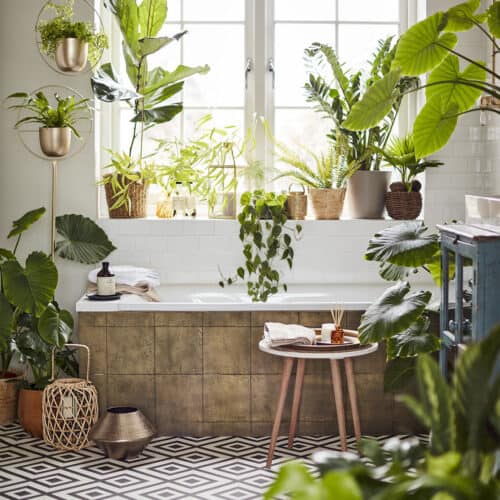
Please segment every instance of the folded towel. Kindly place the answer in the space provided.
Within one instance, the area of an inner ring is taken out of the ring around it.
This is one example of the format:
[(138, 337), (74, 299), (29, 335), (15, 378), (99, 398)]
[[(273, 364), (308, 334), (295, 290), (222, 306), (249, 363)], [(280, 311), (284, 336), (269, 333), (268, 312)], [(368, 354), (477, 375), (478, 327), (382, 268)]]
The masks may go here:
[[(117, 266), (110, 266), (110, 270), (115, 276), (117, 285), (120, 284), (131, 286), (133, 287), (137, 285), (146, 283), (152, 289), (160, 286), (160, 276), (158, 272), (152, 269), (138, 267), (126, 265), (119, 265)], [(88, 278), (89, 282), (93, 283), (97, 283), (97, 275), (100, 269), (100, 268), (89, 271)]]
[(272, 347), (294, 344), (302, 344), (311, 345), (316, 342), (316, 334), (314, 330), (300, 325), (269, 322), (264, 324), (264, 340)]
[[(134, 294), (140, 296), (145, 300), (149, 302), (160, 302), (160, 298), (155, 291), (153, 287), (151, 287), (149, 283), (145, 282), (137, 282), (134, 286), (123, 284), (116, 284), (116, 291), (123, 294)], [(87, 293), (97, 293), (97, 284), (89, 282), (87, 289)]]

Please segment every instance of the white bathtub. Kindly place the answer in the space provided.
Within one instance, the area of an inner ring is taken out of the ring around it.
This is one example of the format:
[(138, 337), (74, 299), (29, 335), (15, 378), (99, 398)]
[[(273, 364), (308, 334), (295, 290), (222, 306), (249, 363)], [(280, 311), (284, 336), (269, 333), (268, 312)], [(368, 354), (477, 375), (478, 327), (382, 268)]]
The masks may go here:
[(290, 285), (287, 293), (281, 292), (269, 298), (267, 303), (258, 303), (252, 302), (243, 286), (233, 286), (222, 288), (211, 285), (173, 285), (160, 287), (157, 291), (161, 298), (161, 302), (148, 302), (137, 296), (125, 295), (119, 301), (101, 302), (89, 301), (86, 297), (82, 297), (76, 304), (76, 312), (109, 311), (228, 311), (290, 310), (294, 311), (321, 310), (328, 310), (336, 306), (341, 306), (347, 310), (365, 310), (389, 285), (382, 282), (376, 285), (347, 284), (323, 285)]

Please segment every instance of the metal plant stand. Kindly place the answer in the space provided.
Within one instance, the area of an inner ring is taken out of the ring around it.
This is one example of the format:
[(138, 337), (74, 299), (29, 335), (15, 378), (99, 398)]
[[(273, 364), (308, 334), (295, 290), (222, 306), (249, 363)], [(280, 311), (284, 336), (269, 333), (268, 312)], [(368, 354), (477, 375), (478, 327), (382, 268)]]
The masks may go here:
[[(441, 347), (440, 354), (440, 367), (443, 374), (447, 374), (448, 351), (452, 349), (464, 349), (467, 343), (478, 341), (486, 337), (496, 325), (500, 324), (500, 226), (498, 231), (478, 226), (463, 224), (437, 225), (441, 235), (441, 272), (442, 278), (440, 324)], [(470, 259), (472, 266), (472, 295), (471, 318), (470, 322), (464, 318), (464, 279), (463, 272), (465, 259)], [(454, 253), (455, 267), (455, 311), (454, 320), (450, 321), (449, 286), (449, 272), (452, 255)]]

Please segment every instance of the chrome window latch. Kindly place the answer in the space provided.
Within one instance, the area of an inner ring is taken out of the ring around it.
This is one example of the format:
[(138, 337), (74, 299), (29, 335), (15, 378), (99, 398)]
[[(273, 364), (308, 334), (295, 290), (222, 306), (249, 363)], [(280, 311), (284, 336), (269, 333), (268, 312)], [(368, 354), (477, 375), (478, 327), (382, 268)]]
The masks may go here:
[(270, 74), (271, 72), (272, 80), (272, 88), (274, 91), (275, 87), (275, 68), (273, 58), (269, 58), (267, 66), (267, 70)]
[(253, 69), (253, 63), (251, 58), (247, 58), (244, 72), (245, 78), (245, 89), (248, 89), (248, 80), (249, 74)]

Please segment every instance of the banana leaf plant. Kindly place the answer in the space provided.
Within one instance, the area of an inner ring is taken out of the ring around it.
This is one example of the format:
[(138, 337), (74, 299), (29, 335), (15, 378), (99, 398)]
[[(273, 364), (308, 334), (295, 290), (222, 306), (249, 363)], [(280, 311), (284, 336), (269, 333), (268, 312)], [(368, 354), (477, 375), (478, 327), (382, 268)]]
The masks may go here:
[[(411, 27), (400, 37), (390, 69), (381, 79), (371, 86), (349, 111), (344, 127), (353, 132), (367, 131), (390, 116), (394, 105), (400, 101), (403, 95), (420, 90), (425, 91), (425, 104), (415, 120), (413, 130), (417, 158), (422, 158), (436, 152), (446, 145), (456, 127), (459, 117), (464, 114), (485, 109), (499, 114), (499, 110), (487, 103), (500, 99), (500, 86), (494, 83), (500, 76), (484, 62), (475, 60), (456, 50), (459, 39), (458, 33), (477, 29), (493, 46), (495, 56), (500, 50), (496, 38), (500, 36), (500, 1), (494, 1), (484, 12), (479, 12), (481, 0), (469, 0), (442, 12), (437, 12)], [(406, 76), (414, 77), (427, 74), (426, 84), (402, 92), (397, 79)], [(486, 104), (475, 105), (482, 94), (486, 99)], [(493, 83), (486, 80), (492, 77)]]
[[(397, 119), (403, 95), (418, 86), (418, 78), (405, 76), (390, 70), (395, 56), (395, 48), (392, 36), (378, 42), (377, 48), (368, 64), (367, 77), (363, 71), (352, 72), (339, 60), (335, 51), (330, 45), (315, 43), (305, 50), (305, 59), (310, 71), (305, 87), (307, 101), (313, 103), (315, 110), (332, 122), (332, 129), (328, 136), (334, 143), (347, 137), (349, 145), (347, 159), (347, 164), (363, 170), (379, 170), (382, 159), (376, 150), (384, 150)], [(346, 121), (358, 105), (364, 88), (372, 89), (376, 98), (380, 93), (379, 87), (383, 84), (392, 86), (393, 98), (391, 102), (373, 103), (376, 108), (383, 106), (384, 114), (380, 113), (380, 119), (372, 121), (368, 127), (353, 129), (346, 126)]]
[(377, 440), (362, 439), (359, 446), (359, 455), (350, 452), (318, 451), (313, 454), (313, 461), (319, 472), (319, 478), (304, 464), (292, 461), (281, 468), (275, 481), (264, 495), (265, 500), (287, 493), (293, 499), (322, 500), (332, 498), (339, 500), (404, 500), (408, 499), (429, 500), (447, 499), (476, 500), (500, 498), (500, 470), (498, 459), (500, 452), (500, 373), (494, 366), (500, 359), (500, 329), (496, 328), (484, 341), (471, 346), (458, 358), (451, 383), (447, 382), (440, 373), (437, 363), (428, 355), (421, 355), (417, 364), (418, 399), (407, 396), (401, 398), (430, 431), (428, 447), (416, 437), (402, 439), (394, 436), (382, 446)]
[(107, 0), (105, 4), (115, 18), (120, 28), (123, 39), (122, 50), (128, 81), (117, 73), (110, 63), (102, 65), (91, 78), (92, 88), (97, 98), (105, 102), (123, 101), (128, 103), (133, 111), (133, 131), (128, 153), (132, 157), (137, 137), (140, 141), (139, 158), (142, 158), (143, 135), (145, 130), (171, 120), (183, 110), (183, 104), (179, 98), (174, 102), (168, 102), (183, 90), (185, 80), (193, 75), (207, 73), (209, 69), (208, 65), (194, 67), (179, 65), (171, 72), (162, 67), (148, 68), (148, 57), (180, 39), (188, 32), (184, 31), (171, 36), (158, 36), (167, 17), (167, 0), (143, 0), (139, 4), (134, 0)]
[[(19, 356), (20, 361), (29, 365), (33, 378), (32, 388), (41, 389), (48, 383), (50, 375), (50, 359), (53, 346), (61, 348), (70, 340), (73, 329), (73, 319), (70, 312), (60, 308), (54, 298), (58, 282), (58, 273), (56, 265), (46, 253), (39, 251), (30, 252), (23, 264), (18, 258), (17, 253), (22, 235), (44, 215), (46, 209), (42, 207), (28, 212), (14, 222), (7, 238), (15, 240), (12, 249), (0, 248), (0, 377), (5, 376), (15, 355)], [(56, 229), (62, 238), (56, 243), (57, 255), (63, 258), (85, 263), (95, 263), (110, 253), (114, 248), (103, 231), (92, 221), (80, 215), (66, 215), (57, 218)], [(70, 351), (57, 354), (57, 365), (66, 373), (76, 376), (77, 368), (76, 360)]]

